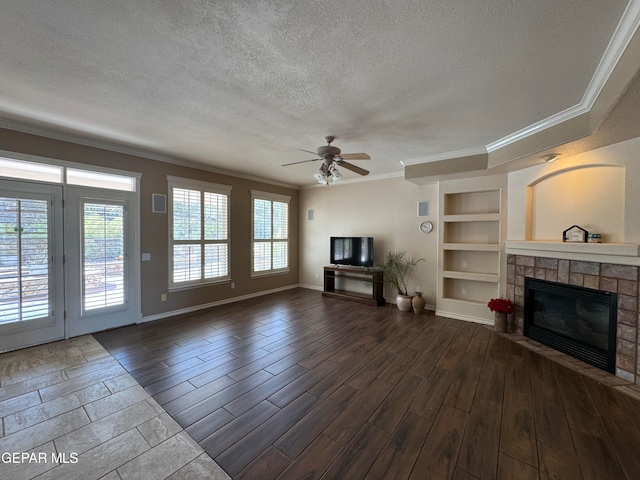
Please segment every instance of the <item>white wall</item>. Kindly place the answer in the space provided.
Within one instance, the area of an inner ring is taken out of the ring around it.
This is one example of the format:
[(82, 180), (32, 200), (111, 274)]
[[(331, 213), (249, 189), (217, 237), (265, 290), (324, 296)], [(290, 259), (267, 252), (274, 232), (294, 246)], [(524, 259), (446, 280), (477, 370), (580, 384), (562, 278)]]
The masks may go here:
[[(543, 240), (562, 241), (562, 230), (577, 224), (593, 233), (601, 233), (606, 242), (621, 243), (640, 243), (640, 137), (570, 157), (561, 157), (553, 163), (540, 165), (508, 174), (508, 240)], [(529, 204), (531, 214), (527, 215)]]
[[(317, 187), (301, 190), (300, 195), (300, 285), (323, 289), (323, 267), (329, 264), (329, 237), (334, 236), (374, 236), (374, 255), (376, 263), (382, 263), (387, 252), (398, 249), (405, 250), (414, 258), (424, 258), (425, 262), (420, 263), (410, 285), (410, 290), (420, 287), (428, 306), (435, 307), (437, 271), (438, 185), (434, 184), (417, 186), (401, 178)], [(429, 202), (429, 217), (417, 217), (417, 204), (420, 200)], [(434, 230), (428, 234), (419, 233), (418, 226), (423, 220), (430, 220), (434, 225)], [(313, 220), (308, 220), (308, 210), (313, 210)], [(394, 295), (385, 290), (385, 295), (390, 301)]]

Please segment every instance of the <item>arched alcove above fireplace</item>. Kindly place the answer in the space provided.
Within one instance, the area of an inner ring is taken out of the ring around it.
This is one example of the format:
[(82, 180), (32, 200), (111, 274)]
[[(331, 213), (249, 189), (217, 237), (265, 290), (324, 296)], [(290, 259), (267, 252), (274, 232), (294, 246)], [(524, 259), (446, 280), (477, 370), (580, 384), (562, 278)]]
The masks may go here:
[(603, 234), (603, 241), (611, 243), (623, 243), (625, 232), (625, 167), (617, 165), (595, 165), (576, 165), (538, 178), (527, 186), (526, 224), (525, 239), (529, 241), (560, 241), (564, 230), (572, 225), (579, 225), (591, 233)]

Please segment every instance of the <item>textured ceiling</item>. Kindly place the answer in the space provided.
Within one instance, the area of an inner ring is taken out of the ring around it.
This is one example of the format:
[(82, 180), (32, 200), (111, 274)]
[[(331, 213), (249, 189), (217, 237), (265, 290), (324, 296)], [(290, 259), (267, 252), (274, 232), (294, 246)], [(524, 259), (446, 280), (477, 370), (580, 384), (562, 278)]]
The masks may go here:
[[(482, 147), (576, 105), (581, 102), (629, 2), (625, 0), (497, 0), (481, 2), (454, 0), (247, 1), (67, 0), (44, 2), (37, 0), (2, 0), (0, 19), (0, 116), (5, 126), (28, 125), (119, 144), (235, 172), (298, 185), (309, 184), (318, 163), (283, 167), (279, 165), (311, 157), (298, 149), (315, 150), (327, 135), (336, 135), (334, 144), (346, 152), (367, 152), (372, 160), (352, 162), (370, 170), (373, 177), (402, 173), (401, 162)], [(357, 178), (355, 173), (342, 171), (345, 179)]]

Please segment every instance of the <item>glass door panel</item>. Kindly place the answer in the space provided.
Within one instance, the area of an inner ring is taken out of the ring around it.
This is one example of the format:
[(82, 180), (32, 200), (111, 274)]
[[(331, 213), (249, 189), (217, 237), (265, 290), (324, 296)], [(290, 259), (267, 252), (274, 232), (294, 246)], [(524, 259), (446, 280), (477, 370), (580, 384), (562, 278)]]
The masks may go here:
[(50, 255), (48, 228), (48, 202), (44, 200), (0, 198), (0, 323), (18, 322), (48, 317), (50, 312), (49, 289), (49, 261)]
[(124, 281), (126, 277), (125, 265), (124, 205), (84, 202), (83, 212), (83, 311), (85, 312), (102, 308), (119, 306), (125, 304), (125, 288)]
[(62, 290), (62, 217), (61, 208), (62, 191), (60, 187), (31, 185), (18, 182), (0, 181), (0, 351), (13, 349), (64, 337)]

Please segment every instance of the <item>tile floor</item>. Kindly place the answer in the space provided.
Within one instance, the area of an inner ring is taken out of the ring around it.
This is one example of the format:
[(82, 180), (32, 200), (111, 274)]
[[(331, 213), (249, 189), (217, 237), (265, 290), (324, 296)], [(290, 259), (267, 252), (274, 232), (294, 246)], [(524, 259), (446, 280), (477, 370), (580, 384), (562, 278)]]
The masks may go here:
[(163, 409), (92, 336), (88, 335), (0, 355), (0, 479), (22, 480), (31, 479), (137, 479), (229, 479), (228, 475), (203, 451)]

